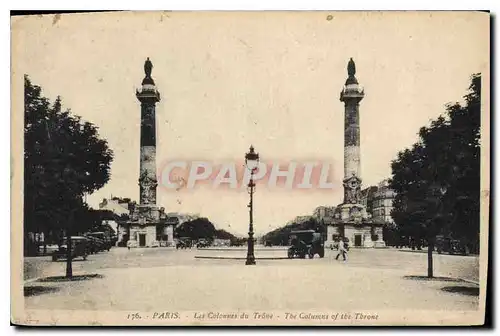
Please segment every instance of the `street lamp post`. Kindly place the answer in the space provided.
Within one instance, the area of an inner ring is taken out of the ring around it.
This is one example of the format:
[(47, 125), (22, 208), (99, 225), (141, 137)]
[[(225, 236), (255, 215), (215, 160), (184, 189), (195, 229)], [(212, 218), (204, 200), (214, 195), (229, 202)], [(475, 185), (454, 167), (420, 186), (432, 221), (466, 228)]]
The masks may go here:
[(247, 190), (250, 195), (250, 201), (248, 205), (249, 211), (249, 230), (248, 235), (249, 235), (247, 244), (248, 246), (246, 262), (245, 265), (255, 265), (256, 263), (254, 253), (254, 248), (253, 215), (253, 195), (255, 187), (253, 176), (257, 168), (259, 161), (259, 156), (257, 152), (256, 154), (252, 145), (249, 152), (245, 156), (245, 163), (246, 167), (250, 170), (250, 177)]

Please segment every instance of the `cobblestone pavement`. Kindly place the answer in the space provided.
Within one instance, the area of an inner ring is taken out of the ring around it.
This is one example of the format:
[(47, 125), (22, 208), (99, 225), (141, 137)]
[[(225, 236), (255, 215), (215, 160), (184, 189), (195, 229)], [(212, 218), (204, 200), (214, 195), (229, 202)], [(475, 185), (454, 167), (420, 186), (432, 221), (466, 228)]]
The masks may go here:
[[(467, 310), (477, 309), (479, 297), (457, 292), (453, 289), (466, 287), (472, 289), (476, 285), (455, 281), (422, 281), (404, 278), (408, 275), (426, 275), (426, 255), (389, 249), (379, 250), (351, 250), (348, 263), (335, 260), (336, 251), (327, 251), (325, 258), (294, 260), (257, 260), (257, 266), (245, 266), (243, 260), (224, 260), (194, 259), (195, 255), (214, 256), (245, 256), (245, 250), (220, 251), (208, 250), (132, 249), (116, 248), (108, 252), (90, 256), (88, 260), (74, 263), (74, 274), (97, 273), (104, 277), (90, 280), (57, 283), (30, 281), (24, 287), (41, 286), (52, 287), (50, 292), (25, 297), (26, 307), (40, 309), (155, 310), (274, 309), (316, 310), (325, 309), (412, 309)], [(435, 255), (435, 276), (477, 278), (478, 261), (476, 257)], [(49, 258), (25, 258), (30, 272), (26, 277), (64, 275), (65, 262), (51, 262)], [(278, 249), (256, 250), (256, 257), (282, 257), (287, 251)]]

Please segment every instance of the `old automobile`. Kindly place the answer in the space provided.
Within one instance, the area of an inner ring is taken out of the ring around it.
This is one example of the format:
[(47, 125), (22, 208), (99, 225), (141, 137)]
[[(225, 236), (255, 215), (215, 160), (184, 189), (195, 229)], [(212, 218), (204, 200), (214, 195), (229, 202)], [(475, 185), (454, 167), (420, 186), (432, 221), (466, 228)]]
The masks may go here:
[(239, 247), (239, 246), (243, 246), (245, 244), (245, 240), (241, 238), (232, 238), (230, 242), (230, 246)]
[(180, 238), (179, 238), (176, 244), (176, 249), (184, 249), (191, 248), (192, 246), (192, 241), (190, 238), (182, 237)]
[(90, 236), (87, 234), (83, 235), (88, 239), (87, 245), (89, 245), (87, 247), (89, 254), (94, 254), (99, 252), (102, 244), (101, 245), (101, 241), (99, 239), (92, 236)]
[(58, 250), (58, 248), (57, 244), (49, 244), (45, 245), (39, 245), (39, 249), (38, 251), (39, 255), (51, 255), (53, 252)]
[(462, 255), (469, 255), (469, 249), (467, 245), (462, 243), (460, 240), (454, 239), (450, 237), (444, 237), (441, 235), (436, 237), (436, 244), (435, 242), (436, 249), (439, 254), (442, 254), (443, 252), (448, 253), (451, 255), (459, 254)]
[(325, 253), (324, 242), (321, 233), (316, 232), (313, 230), (301, 230), (299, 231), (292, 231), (290, 234), (290, 246), (288, 250), (288, 258), (292, 259), (296, 257), (301, 258), (305, 258), (307, 255), (311, 260), (317, 253), (321, 259), (323, 258)]
[[(71, 254), (71, 258), (74, 259), (80, 257), (84, 260), (86, 260), (88, 255), (88, 238), (81, 236), (72, 236), (70, 240)], [(68, 246), (66, 237), (64, 240), (65, 244), (60, 245), (58, 250), (52, 254), (52, 261), (56, 261), (60, 259), (66, 259), (68, 251), (67, 250)]]
[(103, 232), (91, 232), (87, 234), (87, 235), (98, 239), (99, 243), (99, 251), (109, 251), (113, 245), (112, 240), (111, 242), (111, 237), (105, 234), (107, 233)]
[(197, 248), (203, 248), (208, 247), (212, 244), (211, 243), (208, 239), (199, 239), (196, 245)]

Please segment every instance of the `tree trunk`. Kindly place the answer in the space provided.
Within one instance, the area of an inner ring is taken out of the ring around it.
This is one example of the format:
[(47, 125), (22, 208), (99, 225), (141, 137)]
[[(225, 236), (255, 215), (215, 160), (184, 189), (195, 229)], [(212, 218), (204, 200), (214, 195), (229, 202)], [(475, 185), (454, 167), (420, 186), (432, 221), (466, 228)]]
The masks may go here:
[(48, 232), (50, 230), (46, 229), (43, 232), (44, 236), (43, 247), (43, 254), (44, 256), (47, 255), (47, 248)]
[(73, 209), (70, 214), (70, 216), (69, 220), (67, 224), (66, 235), (67, 255), (66, 266), (66, 278), (72, 278), (73, 274), (72, 273), (72, 252), (71, 229), (73, 225)]
[(428, 260), (428, 276), (429, 278), (433, 278), (433, 258), (434, 242), (434, 238), (430, 238), (428, 242), (428, 254), (427, 252)]

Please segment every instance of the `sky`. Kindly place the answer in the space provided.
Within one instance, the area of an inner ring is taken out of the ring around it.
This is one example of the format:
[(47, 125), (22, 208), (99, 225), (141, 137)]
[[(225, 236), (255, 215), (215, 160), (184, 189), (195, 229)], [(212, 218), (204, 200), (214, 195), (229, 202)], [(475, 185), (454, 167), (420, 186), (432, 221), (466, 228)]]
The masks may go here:
[[(12, 69), (14, 90), (26, 73), (34, 83), (41, 86), (45, 96), (53, 100), (60, 95), (66, 108), (99, 127), (99, 135), (106, 139), (115, 156), (111, 168), (111, 179), (106, 186), (86, 198), (96, 208), (102, 199), (113, 195), (138, 200), (140, 105), (134, 94), (144, 76), (143, 63), (148, 56), (153, 63), (152, 75), (163, 98), (156, 106), (157, 130), (157, 166), (173, 160), (242, 161), (252, 143), (263, 161), (301, 161), (316, 160), (330, 163), (334, 181), (339, 185), (343, 174), (343, 146), (344, 108), (339, 95), (347, 77), (346, 64), (351, 56), (356, 63), (356, 77), (365, 90), (365, 97), (360, 103), (361, 155), (361, 175), (363, 187), (374, 185), (391, 175), (390, 163), (400, 151), (416, 142), (418, 130), (445, 111), (445, 104), (461, 100), (468, 87), (470, 74), (489, 71), (489, 16), (485, 13), (452, 12), (390, 13), (339, 12), (225, 13), (144, 12), (140, 13), (114, 13), (54, 15), (13, 18), (12, 23)], [(243, 235), (248, 229), (248, 195), (245, 191), (202, 189), (170, 191), (158, 188), (158, 204), (170, 212), (198, 213), (209, 218), (220, 228)], [(337, 187), (332, 190), (272, 190), (258, 184), (254, 200), (254, 228), (261, 234), (284, 224), (295, 216), (311, 214), (320, 205), (335, 206), (342, 201), (342, 189)]]

